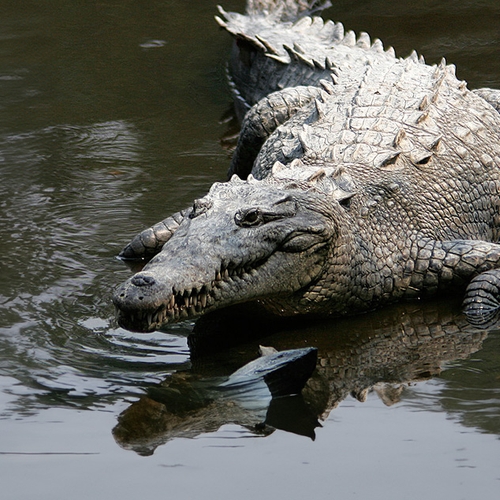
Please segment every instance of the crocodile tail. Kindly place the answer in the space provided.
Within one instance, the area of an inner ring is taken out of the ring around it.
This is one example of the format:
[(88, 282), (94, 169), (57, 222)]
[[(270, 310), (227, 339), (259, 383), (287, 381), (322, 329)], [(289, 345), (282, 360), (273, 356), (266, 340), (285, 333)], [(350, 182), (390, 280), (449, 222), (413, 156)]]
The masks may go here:
[(232, 12), (226, 12), (222, 7), (218, 7), (220, 15), (215, 17), (217, 23), (233, 37), (235, 42), (229, 64), (229, 82), (235, 98), (237, 116), (241, 119), (251, 106), (270, 93), (286, 87), (316, 83), (320, 77), (329, 77), (329, 68), (325, 68), (325, 56), (316, 64), (312, 57), (303, 54), (297, 44), (303, 40), (310, 45), (329, 47), (332, 42), (341, 40), (345, 34), (341, 23), (325, 23), (313, 14), (330, 6), (329, 0), (247, 0), (247, 6), (245, 15)]
[[(385, 49), (379, 39), (372, 42), (367, 33), (360, 33), (358, 37), (353, 31), (345, 31), (342, 23), (324, 20), (312, 14), (329, 6), (330, 2), (323, 0), (247, 0), (247, 11), (245, 15), (225, 11), (219, 6), (220, 16), (216, 16), (217, 23), (234, 38), (235, 42), (229, 64), (230, 83), (235, 100), (237, 116), (241, 119), (249, 108), (271, 93), (288, 87), (305, 86), (319, 86), (324, 80), (338, 84), (346, 67), (351, 75), (357, 71), (360, 75), (365, 74), (367, 65), (373, 65), (377, 60), (392, 65), (396, 60), (394, 49)], [(417, 55), (412, 53), (411, 61), (419, 62)]]
[(283, 22), (292, 21), (296, 21), (302, 17), (311, 15), (321, 11), (331, 6), (330, 1), (326, 0), (247, 0), (247, 4), (246, 11), (248, 15), (265, 14)]

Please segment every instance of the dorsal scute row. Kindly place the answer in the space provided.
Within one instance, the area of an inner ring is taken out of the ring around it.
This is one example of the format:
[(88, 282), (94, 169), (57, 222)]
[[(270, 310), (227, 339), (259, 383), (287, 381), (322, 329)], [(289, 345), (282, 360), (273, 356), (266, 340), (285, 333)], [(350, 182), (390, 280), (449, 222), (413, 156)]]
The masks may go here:
[[(273, 164), (278, 161), (290, 171), (283, 175), (292, 177), (312, 175), (327, 163), (333, 165), (356, 165), (380, 171), (398, 170), (412, 165), (418, 169), (431, 168), (435, 155), (448, 154), (464, 158), (468, 153), (467, 141), (473, 142), (481, 129), (483, 118), (474, 116), (467, 120), (465, 106), (460, 100), (471, 98), (465, 82), (456, 79), (454, 66), (446, 64), (445, 60), (434, 66), (428, 66), (420, 55), (413, 51), (406, 59), (396, 58), (393, 49), (385, 50), (379, 39), (372, 42), (366, 33), (357, 36), (352, 32), (346, 32), (342, 24), (307, 16), (294, 23), (290, 22), (278, 26), (273, 20), (257, 14), (247, 17), (221, 12), (223, 17), (218, 22), (239, 40), (243, 40), (265, 56), (259, 61), (278, 61), (276, 68), (290, 66), (296, 69), (277, 71), (271, 89), (292, 86), (297, 74), (311, 85), (318, 85), (322, 91), (294, 116), (278, 127), (268, 139), (269, 149), (265, 143), (254, 165), (254, 174), (261, 179), (271, 174)], [(451, 116), (458, 122), (467, 121), (465, 125), (449, 131)], [(297, 175), (297, 158), (308, 173)]]
[[(365, 73), (357, 85), (347, 78), (344, 82), (340, 71), (334, 79), (335, 83), (324, 80), (319, 83), (323, 91), (314, 100), (314, 106), (307, 109), (279, 128), (275, 137), (280, 143), (283, 157), (278, 160), (293, 169), (286, 175), (295, 176), (298, 170), (291, 167), (297, 155), (307, 170), (301, 177), (307, 177), (313, 168), (322, 168), (318, 163), (345, 164), (363, 164), (371, 168), (386, 170), (399, 169), (410, 163), (419, 168), (428, 165), (434, 155), (439, 152), (443, 143), (443, 132), (435, 119), (447, 110), (439, 109), (439, 96), (443, 93), (447, 99), (451, 93), (457, 97), (468, 92), (463, 84), (455, 78), (453, 66), (447, 66), (444, 62), (436, 67), (424, 66), (415, 57), (404, 60), (396, 60), (390, 68), (365, 67)], [(419, 65), (417, 71), (410, 72), (408, 67)], [(272, 157), (265, 167), (270, 169)]]
[(345, 31), (344, 26), (339, 22), (328, 21), (324, 22), (322, 18), (306, 16), (293, 23), (278, 23), (270, 17), (259, 14), (247, 16), (227, 12), (219, 7), (220, 15), (215, 18), (218, 24), (226, 30), (234, 37), (247, 43), (270, 58), (284, 64), (289, 64), (295, 62), (305, 64), (312, 68), (326, 69), (333, 62), (338, 63), (345, 59), (347, 54), (356, 51), (356, 59), (361, 58), (367, 60), (378, 57), (382, 57), (386, 60), (395, 59), (395, 53), (391, 46), (386, 51), (381, 41), (377, 39), (372, 42), (369, 35), (362, 31), (358, 36), (352, 31)]

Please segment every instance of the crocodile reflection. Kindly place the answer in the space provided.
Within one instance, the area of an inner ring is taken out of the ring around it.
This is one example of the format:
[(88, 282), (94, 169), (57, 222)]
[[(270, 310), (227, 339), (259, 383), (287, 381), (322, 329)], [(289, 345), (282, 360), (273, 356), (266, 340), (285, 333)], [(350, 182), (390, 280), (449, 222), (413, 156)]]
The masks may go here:
[[(151, 454), (158, 440), (162, 441), (176, 436), (193, 437), (203, 431), (214, 430), (227, 421), (234, 421), (239, 423), (261, 421), (253, 427), (266, 435), (268, 432), (267, 426), (286, 429), (286, 422), (279, 416), (290, 412), (294, 415), (301, 411), (309, 418), (305, 429), (319, 425), (316, 418), (308, 410), (300, 396), (301, 392), (317, 365), (317, 349), (312, 347), (280, 351), (260, 346), (261, 357), (247, 364), (226, 378), (220, 377), (201, 378), (190, 372), (179, 372), (166, 379), (163, 383), (149, 389), (147, 394), (120, 415), (118, 424), (113, 431), (116, 440), (126, 448), (130, 447), (141, 454)], [(300, 433), (300, 429), (291, 427), (290, 431)]]
[(360, 401), (365, 401), (369, 391), (375, 392), (387, 406), (398, 403), (407, 384), (427, 380), (439, 374), (445, 362), (466, 358), (480, 349), (488, 331), (476, 329), (452, 305), (412, 304), (401, 305), (382, 312), (334, 323), (329, 322), (294, 331), (278, 332), (266, 338), (266, 342), (279, 350), (303, 347), (306, 339), (319, 350), (316, 369), (305, 385), (301, 393), (290, 397), (266, 399), (251, 383), (228, 392), (212, 390), (217, 381), (212, 377), (215, 367), (239, 352), (247, 356), (256, 349), (255, 343), (195, 361), (191, 371), (175, 373), (158, 386), (150, 388), (145, 396), (128, 408), (120, 415), (113, 434), (119, 445), (145, 455), (153, 453), (156, 447), (176, 437), (192, 437), (219, 429), (223, 424), (234, 423), (246, 428), (256, 435), (266, 436), (278, 428), (315, 439), (315, 430), (337, 405), (350, 395)]

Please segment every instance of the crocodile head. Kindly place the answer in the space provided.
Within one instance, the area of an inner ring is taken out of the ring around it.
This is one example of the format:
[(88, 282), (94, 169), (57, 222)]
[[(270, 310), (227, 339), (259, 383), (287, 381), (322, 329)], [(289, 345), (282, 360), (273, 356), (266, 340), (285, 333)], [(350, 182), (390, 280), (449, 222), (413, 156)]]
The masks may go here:
[[(316, 190), (294, 185), (286, 187), (252, 179), (245, 181), (233, 178), (230, 182), (214, 184), (205, 197), (195, 201), (191, 211), (165, 246), (145, 267), (118, 288), (113, 297), (119, 324), (129, 330), (146, 332), (155, 330), (168, 323), (195, 317), (211, 311), (239, 303), (258, 300), (270, 303), (278, 299), (281, 314), (305, 313), (298, 308), (300, 298), (322, 275), (327, 265), (327, 256), (337, 227), (330, 202)], [(294, 308), (287, 311), (287, 302)]]

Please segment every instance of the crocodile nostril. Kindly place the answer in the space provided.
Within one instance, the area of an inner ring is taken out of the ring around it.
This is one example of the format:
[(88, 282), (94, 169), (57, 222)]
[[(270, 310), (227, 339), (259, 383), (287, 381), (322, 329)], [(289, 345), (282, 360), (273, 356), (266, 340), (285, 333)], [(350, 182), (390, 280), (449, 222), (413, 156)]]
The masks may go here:
[(153, 286), (155, 283), (155, 279), (151, 276), (143, 275), (137, 274), (139, 275), (135, 275), (131, 280), (131, 283), (136, 286), (140, 287), (145, 286)]

